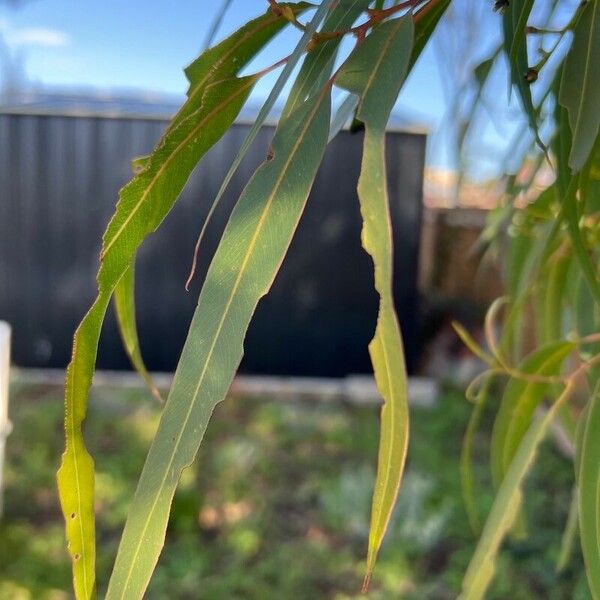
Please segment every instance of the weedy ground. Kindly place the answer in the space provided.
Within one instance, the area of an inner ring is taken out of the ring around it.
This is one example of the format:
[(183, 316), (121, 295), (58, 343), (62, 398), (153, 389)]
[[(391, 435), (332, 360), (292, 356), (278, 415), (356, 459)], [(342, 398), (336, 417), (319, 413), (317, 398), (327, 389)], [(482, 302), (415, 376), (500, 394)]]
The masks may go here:
[[(236, 397), (218, 406), (195, 464), (185, 472), (175, 499), (164, 551), (147, 597), (151, 599), (243, 600), (281, 598), (300, 600), (357, 598), (364, 566), (370, 500), (378, 437), (378, 408)], [(475, 542), (461, 500), (459, 466), (460, 447), (470, 408), (461, 391), (445, 390), (433, 409), (413, 408), (407, 473), (395, 515), (377, 567), (369, 599), (443, 600), (455, 597)], [(21, 383), (12, 387), (10, 410), (14, 428), (7, 445), (5, 513), (0, 525), (0, 600), (70, 599), (70, 574), (56, 492), (54, 476), (62, 447), (62, 389)], [(577, 542), (567, 569), (560, 575), (555, 572), (561, 532), (570, 501), (572, 466), (547, 442), (527, 486), (527, 527), (530, 535), (524, 540), (509, 540), (502, 553), (490, 599), (589, 599)], [(158, 421), (159, 408), (144, 390), (102, 388), (94, 391), (85, 432), (96, 461), (99, 593), (102, 598), (134, 487)], [(477, 508), (483, 520), (492, 500), (488, 465), (490, 414), (486, 418), (475, 444)]]

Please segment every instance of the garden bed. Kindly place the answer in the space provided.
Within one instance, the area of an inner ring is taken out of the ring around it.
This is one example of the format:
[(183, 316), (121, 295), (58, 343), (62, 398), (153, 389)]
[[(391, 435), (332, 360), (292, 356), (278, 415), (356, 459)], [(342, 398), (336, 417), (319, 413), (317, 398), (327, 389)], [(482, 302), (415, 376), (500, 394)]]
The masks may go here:
[[(146, 597), (153, 599), (345, 599), (358, 597), (364, 566), (370, 501), (378, 441), (378, 411), (376, 406), (352, 406), (337, 402), (311, 402), (235, 397), (218, 406), (195, 464), (185, 472), (174, 502), (164, 551)], [(408, 466), (398, 505), (373, 578), (370, 598), (454, 599), (475, 543), (461, 500), (458, 464), (462, 437), (470, 408), (460, 391), (445, 391), (434, 407), (413, 407)], [(0, 599), (70, 599), (70, 571), (55, 487), (55, 473), (62, 448), (62, 391), (58, 386), (27, 383), (25, 378), (11, 389), (10, 413), (14, 428), (7, 444), (5, 512), (0, 528)], [(103, 596), (130, 500), (161, 411), (146, 390), (103, 387), (93, 391), (85, 433), (96, 464), (99, 593)], [(567, 568), (560, 576), (554, 569), (560, 546), (560, 533), (569, 506), (573, 467), (547, 443), (528, 485), (528, 539), (507, 541), (489, 598), (546, 599), (588, 598), (578, 543)], [(489, 418), (476, 440), (477, 507), (483, 519), (492, 499), (487, 463)]]

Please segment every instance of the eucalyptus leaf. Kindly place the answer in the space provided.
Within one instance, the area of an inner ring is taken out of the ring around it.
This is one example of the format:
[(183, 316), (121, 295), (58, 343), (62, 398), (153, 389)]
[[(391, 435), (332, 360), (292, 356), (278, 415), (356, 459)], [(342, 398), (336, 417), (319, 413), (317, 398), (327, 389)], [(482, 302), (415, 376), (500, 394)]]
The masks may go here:
[(172, 500), (182, 470), (193, 462), (215, 405), (224, 398), (243, 354), (243, 339), (259, 299), (267, 293), (281, 264), (301, 215), (327, 142), (330, 113), (330, 94), (327, 88), (307, 101), (280, 123), (272, 143), (273, 153), (256, 172), (244, 190), (231, 216), (207, 274), (189, 332), (157, 432), (145, 463), (129, 513), (117, 555), (107, 594), (107, 600), (140, 598), (146, 589), (163, 545)]
[(401, 334), (395, 310), (392, 289), (392, 245), (389, 201), (386, 183), (385, 160), (385, 127), (407, 72), (413, 45), (413, 23), (411, 14), (382, 23), (355, 49), (341, 69), (337, 78), (337, 84), (360, 97), (357, 116), (365, 125), (363, 156), (358, 187), (358, 192), (363, 220), (362, 244), (373, 259), (375, 270), (375, 287), (381, 298), (375, 334), (369, 348), (377, 386), (384, 400), (381, 416), (381, 427), (378, 466), (372, 508), (365, 583), (367, 587), (397, 497), (406, 458), (409, 422), (408, 417), (407, 382)]
[(533, 418), (535, 410), (552, 387), (548, 381), (535, 380), (536, 375), (545, 378), (559, 375), (563, 362), (576, 346), (572, 343), (559, 341), (545, 345), (528, 355), (517, 368), (525, 376), (531, 376), (530, 380), (513, 377), (506, 386), (494, 424), (491, 447), (492, 472), (495, 485), (499, 487), (514, 457), (518, 447)]
[(514, 524), (519, 512), (523, 497), (523, 483), (534, 461), (539, 445), (544, 438), (560, 406), (570, 392), (570, 388), (566, 388), (547, 413), (533, 422), (520, 442), (514, 457), (497, 493), (476, 548), (463, 579), (459, 600), (478, 600), (483, 599), (495, 572), (495, 563), (501, 543)]
[(102, 323), (113, 292), (119, 281), (131, 266), (137, 250), (145, 238), (157, 228), (172, 207), (193, 169), (205, 153), (217, 142), (233, 123), (256, 81), (258, 76), (235, 77), (230, 74), (239, 72), (264, 44), (266, 38), (259, 36), (258, 43), (252, 40), (252, 31), (263, 32), (265, 20), (272, 35), (286, 23), (281, 17), (277, 26), (273, 25), (274, 16), (269, 10), (264, 16), (248, 24), (241, 34), (234, 34), (210, 51), (212, 68), (208, 70), (196, 66), (190, 76), (193, 81), (188, 100), (150, 157), (139, 162), (139, 172), (121, 191), (117, 207), (104, 235), (98, 277), (98, 296), (74, 334), (72, 358), (66, 373), (65, 398), (65, 449), (57, 476), (61, 506), (65, 521), (69, 552), (72, 560), (75, 596), (88, 600), (95, 595), (94, 464), (85, 447), (81, 427), (86, 414), (89, 389), (91, 385)]
[[(517, 90), (520, 98), (523, 110), (527, 117), (529, 126), (535, 137), (537, 144), (545, 151), (545, 147), (539, 135), (538, 117), (536, 109), (533, 103), (529, 78), (529, 72), (528, 51), (526, 42), (522, 39), (524, 35), (523, 15), (528, 15), (531, 9), (532, 0), (510, 2), (505, 11), (503, 17), (504, 44), (506, 52), (509, 57), (511, 82)], [(511, 58), (511, 52), (515, 53)]]
[(584, 7), (582, 13), (575, 26), (573, 44), (566, 59), (562, 73), (559, 101), (567, 109), (572, 137), (572, 145), (569, 157), (569, 165), (574, 172), (581, 170), (589, 157), (597, 137), (600, 125), (600, 62), (600, 2), (593, 0)]
[(582, 433), (577, 450), (579, 469), (578, 484), (579, 490), (578, 499), (579, 528), (581, 542), (588, 579), (593, 598), (600, 598), (600, 434), (600, 386), (596, 386), (583, 421)]
[(132, 365), (139, 374), (152, 394), (159, 402), (163, 401), (161, 395), (145, 365), (141, 352), (136, 322), (134, 285), (135, 279), (135, 270), (133, 262), (118, 283), (114, 291), (114, 304), (120, 333), (122, 337), (124, 347)]

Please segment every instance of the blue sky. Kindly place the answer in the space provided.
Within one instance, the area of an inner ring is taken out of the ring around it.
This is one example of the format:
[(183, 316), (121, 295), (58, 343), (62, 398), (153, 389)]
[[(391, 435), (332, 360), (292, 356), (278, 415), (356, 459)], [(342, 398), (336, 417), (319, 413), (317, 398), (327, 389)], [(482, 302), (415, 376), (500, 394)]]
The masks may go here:
[[(0, 2), (0, 33), (10, 56), (19, 58), (28, 81), (49, 88), (92, 88), (106, 91), (149, 92), (182, 96), (186, 88), (182, 68), (198, 54), (220, 0), (142, 0), (25, 0), (16, 7)], [(398, 114), (416, 123), (426, 125), (431, 133), (428, 162), (433, 166), (453, 166), (451, 137), (448, 126), (439, 130), (440, 125), (449, 121), (443, 119), (448, 100), (445, 88), (455, 75), (439, 56), (445, 52), (445, 44), (462, 42), (452, 40), (451, 27), (446, 29), (447, 36), (427, 48), (402, 92), (396, 108)], [(483, 57), (498, 34), (498, 22), (487, 0), (456, 0), (481, 16), (475, 53)], [(233, 0), (219, 33), (217, 39), (232, 31), (243, 22), (265, 10), (267, 0)], [(265, 57), (256, 61), (252, 68), (260, 68), (286, 55), (298, 39), (299, 32), (289, 27), (269, 47)], [(492, 155), (502, 142), (516, 127), (508, 113), (502, 120), (501, 132), (483, 125), (478, 133), (482, 141), (490, 145)], [(277, 72), (259, 82), (254, 95), (255, 102), (265, 97)], [(501, 97), (506, 89), (505, 76), (499, 76), (495, 95)]]

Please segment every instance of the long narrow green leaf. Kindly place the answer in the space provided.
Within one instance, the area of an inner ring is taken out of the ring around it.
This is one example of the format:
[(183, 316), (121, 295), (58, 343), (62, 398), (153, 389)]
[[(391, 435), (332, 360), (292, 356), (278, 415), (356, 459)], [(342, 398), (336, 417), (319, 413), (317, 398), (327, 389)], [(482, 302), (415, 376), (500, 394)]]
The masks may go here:
[[(492, 474), (496, 487), (500, 485), (515, 455), (517, 449), (532, 420), (535, 411), (551, 387), (551, 383), (513, 378), (507, 384), (495, 421), (492, 438), (491, 451)], [(533, 376), (553, 377), (558, 375), (565, 359), (574, 350), (575, 344), (568, 342), (555, 342), (542, 347), (529, 354), (518, 367), (518, 371)]]
[(459, 600), (478, 600), (484, 597), (486, 591), (494, 575), (496, 555), (504, 538), (511, 529), (519, 512), (523, 496), (522, 485), (533, 463), (540, 443), (545, 436), (560, 406), (572, 391), (571, 387), (567, 386), (559, 398), (546, 414), (532, 423), (521, 442), (499, 489), (485, 524), (483, 531), (465, 574)]
[(539, 132), (536, 109), (533, 103), (531, 91), (527, 76), (529, 70), (527, 45), (523, 39), (519, 44), (517, 39), (519, 35), (524, 36), (524, 30), (519, 34), (522, 14), (528, 14), (526, 5), (533, 4), (532, 0), (524, 0), (520, 2), (515, 1), (510, 3), (506, 9), (503, 18), (504, 44), (507, 55), (509, 56), (515, 43), (517, 47), (514, 60), (510, 60), (510, 70), (511, 82), (516, 88), (520, 97), (523, 109), (527, 117), (530, 128), (534, 134), (536, 141), (541, 148), (545, 150), (545, 147), (539, 136)]
[(364, 149), (358, 188), (358, 192), (363, 220), (362, 244), (373, 259), (375, 270), (375, 287), (381, 298), (375, 334), (369, 348), (377, 385), (384, 400), (381, 416), (381, 428), (377, 475), (372, 507), (365, 583), (367, 587), (397, 496), (406, 458), (409, 425), (407, 395), (407, 381), (401, 335), (395, 310), (392, 289), (393, 264), (391, 226), (385, 167), (385, 126), (407, 72), (413, 44), (413, 23), (411, 14), (385, 23), (378, 26), (350, 56), (338, 75), (337, 84), (361, 97), (356, 117), (365, 123)]
[(597, 268), (590, 256), (580, 227), (577, 194), (579, 188), (580, 176), (573, 176), (569, 185), (566, 195), (563, 200), (563, 205), (562, 212), (565, 218), (573, 248), (574, 254), (582, 271), (585, 280), (592, 294), (597, 305), (600, 306), (600, 283), (598, 279), (598, 275)]
[(157, 151), (146, 169), (137, 175), (121, 192), (121, 198), (104, 237), (101, 266), (98, 275), (98, 296), (75, 333), (72, 359), (67, 370), (65, 398), (65, 427), (66, 447), (57, 477), (62, 510), (65, 517), (69, 549), (73, 562), (75, 590), (78, 598), (90, 598), (93, 594), (94, 574), (93, 462), (85, 450), (81, 427), (87, 409), (87, 398), (92, 379), (101, 327), (107, 307), (115, 287), (129, 266), (137, 249), (145, 237), (157, 227), (173, 204), (199, 158), (220, 138), (234, 120), (247, 96), (256, 78), (248, 77), (241, 79), (230, 79), (212, 86), (206, 92), (207, 103), (204, 108), (188, 117), (194, 124), (183, 121)]
[(233, 0), (222, 0), (221, 6), (214, 16), (213, 21), (208, 31), (207, 35), (203, 44), (203, 50), (207, 49), (211, 46), (227, 12)]
[(286, 23), (282, 18), (276, 27), (270, 10), (266, 15), (248, 24), (241, 34), (235, 34), (210, 51), (213, 69), (205, 72), (200, 69), (193, 74), (199, 77), (191, 86), (190, 97), (176, 118), (176, 126), (170, 127), (151, 156), (140, 163), (140, 172), (120, 191), (120, 199), (103, 239), (100, 268), (98, 274), (98, 296), (74, 334), (72, 359), (67, 369), (65, 397), (65, 450), (57, 477), (61, 506), (65, 519), (68, 544), (73, 566), (74, 591), (77, 597), (87, 600), (95, 595), (94, 464), (85, 447), (81, 427), (86, 414), (88, 393), (91, 384), (102, 323), (114, 289), (133, 261), (137, 249), (147, 235), (156, 229), (170, 210), (194, 167), (210, 147), (219, 140), (235, 119), (256, 81), (256, 76), (237, 78), (230, 75), (239, 71), (264, 44), (264, 36), (259, 35), (256, 42), (252, 37), (251, 28), (263, 33), (265, 20), (272, 35)]
[(560, 70), (555, 79), (554, 86), (555, 105), (554, 112), (554, 117), (556, 125), (556, 132), (552, 141), (553, 145), (554, 154), (556, 161), (556, 187), (558, 195), (561, 199), (566, 195), (572, 175), (569, 165), (569, 158), (572, 146), (572, 139), (569, 121), (569, 115), (567, 109), (559, 102), (560, 89), (560, 85), (562, 78), (562, 73), (565, 67), (564, 62)]
[(572, 496), (566, 523), (561, 542), (559, 554), (556, 565), (557, 574), (563, 572), (569, 564), (573, 551), (574, 544), (578, 531), (578, 495), (577, 486), (575, 485), (572, 492)]
[[(187, 93), (188, 99), (169, 125), (165, 138), (188, 116), (200, 107), (203, 100), (203, 95), (208, 82), (235, 76), (241, 65), (246, 65), (267, 42), (286, 25), (287, 21), (268, 10), (265, 14), (249, 22), (218, 45), (204, 52), (185, 69), (190, 85)], [(124, 278), (115, 290), (115, 310), (120, 331), (126, 350), (134, 367), (156, 397), (161, 396), (153, 385), (144, 364), (139, 348), (137, 328), (133, 315), (135, 311), (133, 278)], [(279, 4), (283, 8), (290, 8), (294, 14), (299, 14), (308, 8), (310, 4), (303, 2), (295, 4), (285, 3)], [(149, 166), (150, 156), (136, 158), (133, 163), (134, 172), (138, 173)], [(136, 355), (132, 357), (131, 348), (136, 348)], [(228, 10), (225, 3), (220, 11)]]
[(578, 448), (579, 468), (578, 485), (579, 489), (578, 502), (580, 536), (588, 581), (594, 600), (600, 599), (600, 434), (600, 386), (597, 386), (591, 399), (586, 413), (580, 447)]
[(134, 262), (132, 264), (118, 282), (114, 292), (114, 302), (118, 325), (124, 347), (132, 365), (144, 381), (150, 391), (159, 402), (163, 401), (161, 395), (145, 365), (141, 353), (136, 322), (134, 289), (135, 273)]
[(522, 45), (526, 43), (526, 36), (525, 29), (534, 4), (534, 0), (517, 0), (511, 4), (513, 12), (512, 19), (514, 25), (512, 29), (512, 40), (510, 40), (508, 51), (509, 62), (512, 64), (518, 64), (518, 53)]
[(568, 163), (574, 172), (578, 172), (586, 162), (594, 145), (600, 125), (600, 59), (600, 1), (593, 0), (585, 7), (574, 29), (574, 42), (564, 63), (559, 99), (560, 103), (567, 109), (572, 133), (572, 145)]
[(552, 256), (545, 266), (544, 276), (540, 281), (538, 293), (538, 309), (536, 317), (540, 344), (546, 344), (561, 339), (563, 331), (563, 307), (567, 292), (567, 279), (572, 260), (571, 254), (560, 254), (556, 256)]
[(273, 140), (273, 158), (263, 163), (245, 188), (231, 216), (208, 272), (156, 436), (150, 450), (131, 506), (106, 597), (110, 600), (140, 598), (147, 586), (163, 545), (171, 502), (182, 470), (193, 461), (215, 405), (224, 398), (242, 357), (244, 336), (258, 301), (269, 289), (282, 261), (300, 217), (326, 145), (330, 114), (330, 95), (328, 88), (306, 102), (280, 124)]
[(462, 444), (460, 462), (461, 487), (466, 513), (473, 533), (477, 533), (480, 529), (480, 523), (475, 501), (473, 467), (473, 463), (472, 459), (474, 438), (489, 394), (489, 389), (493, 378), (492, 375), (487, 375), (483, 382), (481, 388), (477, 394)]

